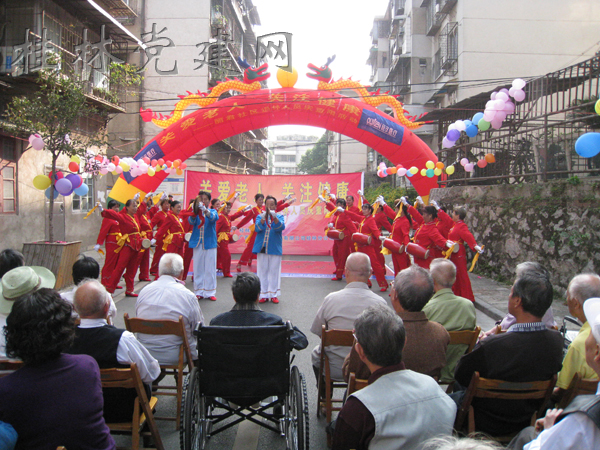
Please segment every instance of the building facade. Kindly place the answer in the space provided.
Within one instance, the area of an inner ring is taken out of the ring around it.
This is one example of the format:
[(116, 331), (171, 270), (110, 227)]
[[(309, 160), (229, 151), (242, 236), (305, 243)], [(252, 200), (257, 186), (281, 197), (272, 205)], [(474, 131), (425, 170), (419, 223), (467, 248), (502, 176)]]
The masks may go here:
[(298, 174), (297, 167), (303, 155), (314, 146), (318, 139), (314, 136), (294, 135), (277, 136), (277, 139), (268, 142), (268, 147), (270, 152), (269, 161), (269, 175), (294, 175)]

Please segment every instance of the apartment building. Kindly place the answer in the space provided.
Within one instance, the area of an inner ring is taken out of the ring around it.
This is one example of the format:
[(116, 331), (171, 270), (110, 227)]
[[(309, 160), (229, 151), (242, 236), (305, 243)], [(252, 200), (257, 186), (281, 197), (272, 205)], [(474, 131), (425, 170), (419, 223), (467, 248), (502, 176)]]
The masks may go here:
[(268, 147), (271, 153), (269, 160), (269, 174), (276, 175), (295, 175), (298, 173), (297, 166), (305, 153), (314, 146), (319, 137), (294, 134), (290, 135), (277, 136), (277, 138), (268, 142)]

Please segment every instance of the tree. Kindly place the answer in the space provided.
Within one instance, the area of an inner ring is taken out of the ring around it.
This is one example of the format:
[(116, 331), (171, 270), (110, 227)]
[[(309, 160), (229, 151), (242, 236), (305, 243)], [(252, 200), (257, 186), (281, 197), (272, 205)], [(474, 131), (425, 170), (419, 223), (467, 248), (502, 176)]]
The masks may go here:
[(316, 143), (314, 147), (308, 150), (302, 157), (298, 166), (298, 172), (305, 173), (310, 175), (319, 174), (324, 174), (328, 173), (328, 146), (327, 133), (324, 133)]

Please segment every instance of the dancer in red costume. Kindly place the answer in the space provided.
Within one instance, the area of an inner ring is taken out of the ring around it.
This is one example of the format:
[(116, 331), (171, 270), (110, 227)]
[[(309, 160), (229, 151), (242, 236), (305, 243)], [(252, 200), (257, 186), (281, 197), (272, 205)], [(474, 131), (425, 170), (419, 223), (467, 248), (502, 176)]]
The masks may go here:
[(226, 202), (221, 211), (219, 199), (214, 199), (211, 203), (213, 209), (219, 210), (219, 218), (216, 224), (217, 242), (218, 242), (217, 253), (217, 269), (221, 269), (223, 273), (223, 277), (227, 278), (232, 277), (231, 272), (231, 255), (229, 249), (229, 244), (232, 239), (231, 231), (236, 231), (237, 227), (231, 225), (233, 221), (244, 215), (243, 209), (230, 216), (232, 204), (231, 202)]
[(162, 253), (177, 253), (183, 257), (184, 251), (184, 237), (185, 233), (181, 218), (179, 216), (182, 206), (179, 201), (171, 201), (171, 209), (162, 223), (156, 234), (157, 242), (162, 242)]
[[(366, 203), (362, 205), (362, 217), (346, 210), (346, 214), (353, 220), (359, 222), (358, 232), (371, 237), (371, 244), (355, 244), (358, 251), (367, 254), (371, 261), (372, 268), (382, 292), (385, 292), (388, 288), (388, 284), (385, 278), (385, 267), (381, 265), (376, 253), (380, 247), (380, 233), (373, 216), (373, 208), (370, 204)], [(338, 212), (343, 212), (343, 208), (338, 207)]]
[[(483, 249), (476, 243), (475, 239), (464, 222), (466, 215), (466, 210), (463, 208), (455, 208), (452, 214), (452, 219), (454, 224), (449, 233), (449, 239), (455, 243), (458, 248), (458, 252), (453, 252), (449, 259), (455, 264), (457, 273), (455, 282), (452, 288), (454, 294), (468, 299), (474, 302), (475, 300), (467, 268), (467, 261), (465, 244), (478, 253), (483, 253)], [(432, 200), (431, 204), (438, 209), (439, 207), (436, 202)]]
[[(448, 233), (453, 224), (452, 219), (442, 210), (435, 209), (445, 216), (442, 219), (441, 215), (435, 215), (432, 220), (433, 224), (443, 238), (448, 239)], [(416, 231), (422, 226), (424, 222), (422, 214), (414, 207), (408, 204), (408, 210), (413, 220), (413, 227)], [(433, 259), (438, 258), (444, 258), (445, 247), (441, 247), (436, 245), (430, 249), (430, 255)], [(424, 202), (419, 195), (415, 201), (422, 206), (424, 206)]]
[[(163, 193), (161, 198), (158, 204), (160, 209), (152, 218), (151, 223), (153, 230), (156, 226), (157, 231), (161, 227), (164, 221), (167, 217), (170, 209), (170, 203), (166, 194), (167, 193)], [(156, 241), (156, 246), (152, 262), (150, 269), (150, 274), (157, 278), (158, 276), (158, 265), (160, 258), (164, 252), (162, 249), (164, 243), (157, 236)]]
[(137, 201), (139, 197), (139, 192), (134, 198), (127, 201), (123, 210), (119, 213), (111, 214), (119, 222), (121, 235), (118, 244), (120, 247), (120, 253), (118, 262), (106, 287), (107, 291), (112, 294), (116, 288), (118, 283), (125, 270), (126, 291), (125, 296), (136, 297), (139, 295), (134, 292), (134, 278), (138, 269), (141, 246), (140, 228), (135, 217), (137, 210)]
[(100, 209), (102, 218), (103, 218), (100, 231), (94, 248), (97, 252), (104, 242), (106, 251), (105, 262), (101, 274), (101, 282), (107, 288), (113, 270), (117, 265), (119, 257), (119, 247), (117, 243), (121, 235), (119, 223), (116, 217), (119, 210), (119, 206), (118, 202), (114, 200), (110, 200), (105, 211), (99, 201), (97, 205)]
[[(153, 235), (152, 226), (148, 216), (149, 204), (152, 205), (151, 192), (146, 197), (140, 204), (136, 213), (136, 218), (140, 227), (140, 234), (142, 239), (148, 239), (153, 241)], [(142, 247), (141, 251), (139, 281), (151, 281), (149, 269), (150, 257), (150, 248), (146, 249)], [(148, 198), (147, 203), (146, 198)]]
[[(405, 247), (410, 241), (410, 230), (412, 227), (412, 220), (406, 205), (403, 205), (401, 199), (397, 199), (394, 203), (396, 211), (392, 210), (383, 200), (382, 206), (384, 211), (389, 218), (393, 220), (391, 235), (391, 239)], [(394, 267), (395, 276), (402, 270), (409, 267), (411, 264), (409, 255), (404, 251), (401, 253), (392, 252), (392, 259)]]
[[(375, 203), (379, 203), (380, 206), (374, 216), (375, 221), (381, 235), (384, 229), (391, 233), (392, 229), (392, 226), (389, 221), (387, 215), (384, 211), (382, 206), (385, 202), (382, 196), (379, 196), (378, 199)], [(381, 265), (385, 270), (385, 257), (383, 253), (381, 253), (382, 247), (380, 243), (380, 249), (376, 252), (378, 258)]]
[[(186, 281), (189, 271), (191, 263), (193, 256), (193, 249), (189, 247), (189, 241), (185, 239), (184, 246), (184, 272), (182, 278), (183, 281)], [(189, 201), (189, 205), (186, 211), (182, 211), (180, 214), (180, 218), (184, 221), (182, 223), (184, 228), (185, 234), (184, 236), (192, 232), (192, 226), (189, 222), (188, 217), (193, 217), (193, 207), (194, 199)]]
[[(333, 240), (332, 254), (336, 267), (335, 277), (331, 279), (335, 281), (341, 280), (345, 269), (346, 260), (350, 253), (354, 252), (354, 246), (352, 240), (352, 236), (357, 230), (352, 220), (346, 212), (347, 202), (343, 199), (337, 199), (334, 207), (331, 202), (326, 203), (326, 208), (332, 210), (336, 209), (335, 213), (331, 217), (329, 222), (327, 228), (337, 230), (344, 233), (344, 240)], [(336, 208), (342, 208), (342, 212)]]

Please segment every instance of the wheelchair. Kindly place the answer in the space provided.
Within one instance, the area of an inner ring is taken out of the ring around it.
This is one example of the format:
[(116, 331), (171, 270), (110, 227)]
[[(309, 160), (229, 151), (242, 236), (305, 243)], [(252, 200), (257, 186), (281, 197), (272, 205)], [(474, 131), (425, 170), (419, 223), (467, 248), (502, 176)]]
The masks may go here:
[[(290, 359), (292, 326), (289, 322), (285, 325), (256, 327), (198, 326), (194, 333), (197, 337), (198, 362), (184, 381), (181, 414), (180, 445), (182, 450), (205, 450), (209, 438), (246, 420), (280, 434), (286, 441), (286, 450), (304, 450), (309, 448), (309, 421), (306, 385), (303, 375)], [(236, 419), (227, 421), (231, 416)]]

